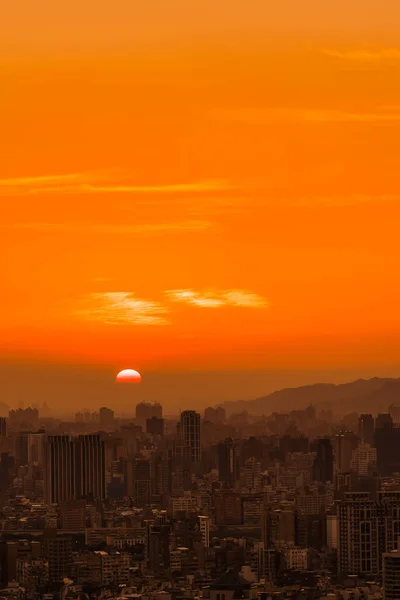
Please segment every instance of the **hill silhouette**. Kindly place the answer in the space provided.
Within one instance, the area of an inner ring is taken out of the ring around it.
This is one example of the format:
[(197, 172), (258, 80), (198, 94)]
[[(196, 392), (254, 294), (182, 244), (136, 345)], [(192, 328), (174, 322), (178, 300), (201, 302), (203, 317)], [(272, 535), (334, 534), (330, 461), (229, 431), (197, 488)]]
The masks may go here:
[(244, 401), (228, 402), (223, 405), (229, 414), (245, 411), (251, 414), (260, 415), (267, 415), (273, 412), (287, 412), (302, 409), (311, 404), (320, 410), (330, 409), (339, 414), (347, 414), (351, 412), (368, 413), (375, 414), (388, 411), (389, 404), (400, 401), (400, 378), (375, 378), (367, 380), (361, 379), (343, 384), (331, 384), (321, 383), (293, 388), (286, 388), (253, 400)]

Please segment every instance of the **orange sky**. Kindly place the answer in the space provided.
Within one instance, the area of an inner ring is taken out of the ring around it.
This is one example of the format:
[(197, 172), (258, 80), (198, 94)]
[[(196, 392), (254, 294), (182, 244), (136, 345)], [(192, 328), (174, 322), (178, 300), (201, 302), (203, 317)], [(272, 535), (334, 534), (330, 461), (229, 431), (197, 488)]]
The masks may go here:
[(231, 371), (241, 368), (311, 371), (360, 369), (372, 375), (395, 371), (399, 361), (398, 223), (400, 219), (399, 149), (400, 119), (399, 0), (252, 0), (93, 1), (3, 0), (0, 9), (1, 94), (0, 231), (2, 261), (0, 329), (1, 361), (35, 360), (129, 366), (146, 370), (201, 369)]

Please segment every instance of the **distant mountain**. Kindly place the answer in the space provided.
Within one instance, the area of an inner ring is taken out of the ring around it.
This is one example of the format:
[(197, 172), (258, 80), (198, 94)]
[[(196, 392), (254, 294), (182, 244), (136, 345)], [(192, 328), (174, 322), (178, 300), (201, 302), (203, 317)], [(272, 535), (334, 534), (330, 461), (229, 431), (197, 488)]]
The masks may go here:
[(268, 415), (274, 412), (287, 412), (304, 408), (311, 404), (315, 405), (317, 409), (332, 409), (335, 413), (346, 414), (353, 412), (379, 413), (387, 412), (389, 404), (400, 401), (400, 378), (373, 378), (368, 380), (361, 379), (345, 384), (317, 384), (280, 390), (263, 397), (248, 401), (227, 402), (223, 405), (229, 414), (245, 411), (251, 414), (260, 415)]

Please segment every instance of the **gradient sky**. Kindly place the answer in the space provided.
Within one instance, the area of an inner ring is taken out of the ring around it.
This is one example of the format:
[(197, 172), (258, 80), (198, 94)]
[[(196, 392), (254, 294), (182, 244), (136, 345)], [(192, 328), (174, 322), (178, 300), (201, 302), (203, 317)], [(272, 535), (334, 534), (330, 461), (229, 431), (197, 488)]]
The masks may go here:
[[(2, 259), (0, 309), (0, 357), (4, 399), (11, 404), (20, 398), (23, 374), (60, 368), (80, 387), (82, 368), (97, 369), (103, 381), (121, 367), (138, 368), (154, 383), (146, 390), (144, 376), (143, 397), (164, 400), (169, 408), (211, 400), (251, 397), (278, 387), (325, 379), (339, 381), (360, 375), (398, 375), (400, 333), (398, 268), (399, 264), (398, 224), (400, 219), (400, 45), (398, 41), (399, 0), (162, 0), (156, 1), (2, 0), (0, 8), (1, 93), (0, 98), (0, 243)], [(32, 397), (57, 403), (39, 376), (31, 387)], [(96, 378), (88, 377), (84, 385), (96, 397)], [(162, 374), (175, 382), (165, 393)], [(24, 404), (31, 402), (24, 387)]]

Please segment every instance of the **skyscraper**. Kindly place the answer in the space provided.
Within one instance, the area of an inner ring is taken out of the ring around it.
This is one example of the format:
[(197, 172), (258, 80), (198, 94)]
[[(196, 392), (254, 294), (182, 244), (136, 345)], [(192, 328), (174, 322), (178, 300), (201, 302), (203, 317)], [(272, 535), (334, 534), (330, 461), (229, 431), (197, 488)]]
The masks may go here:
[(236, 476), (236, 459), (235, 446), (232, 438), (229, 438), (218, 444), (218, 462), (219, 478), (222, 483), (229, 487), (234, 487)]
[(343, 574), (359, 574), (374, 575), (382, 571), (382, 555), (397, 549), (400, 532), (400, 492), (386, 491), (378, 492), (376, 501), (368, 492), (349, 492), (344, 494), (344, 501), (340, 502), (338, 506), (339, 529), (338, 558), (339, 572)]
[(54, 436), (48, 436), (46, 447), (46, 468), (45, 491), (46, 503), (51, 504), (65, 502), (78, 498), (76, 494), (75, 451), (74, 444), (70, 436), (64, 435), (56, 435)]
[(0, 437), (7, 437), (7, 419), (4, 417), (0, 417)]
[(398, 426), (399, 424), (400, 426), (400, 403), (394, 403), (389, 406), (389, 413), (392, 419), (393, 423), (394, 424)]
[(201, 457), (200, 430), (200, 414), (194, 411), (185, 411), (181, 413), (180, 424), (180, 435), (184, 445), (190, 448), (191, 461), (195, 463), (199, 462)]
[(77, 482), (76, 487), (78, 498), (86, 498), (91, 497), (95, 499), (105, 499), (105, 447), (104, 442), (99, 435), (80, 435), (75, 442), (76, 448), (76, 468)]
[(374, 417), (370, 414), (361, 414), (359, 418), (359, 436), (363, 444), (370, 444), (372, 447), (374, 440), (374, 434), (375, 422)]
[(326, 438), (317, 440), (316, 445), (316, 456), (313, 467), (313, 480), (324, 483), (333, 481), (333, 477), (334, 457), (332, 445), (330, 440)]
[(47, 504), (68, 502), (72, 500), (91, 497), (95, 499), (103, 499), (105, 495), (105, 454), (104, 441), (97, 435), (80, 435), (77, 439), (69, 436), (62, 435), (58, 436), (48, 436), (46, 446), (46, 473), (45, 492)]

